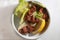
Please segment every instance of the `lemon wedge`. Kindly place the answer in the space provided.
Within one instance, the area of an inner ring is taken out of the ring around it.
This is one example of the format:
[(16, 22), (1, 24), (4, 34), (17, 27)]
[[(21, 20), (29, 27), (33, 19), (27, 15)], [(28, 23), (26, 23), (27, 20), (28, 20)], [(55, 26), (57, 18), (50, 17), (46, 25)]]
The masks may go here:
[(32, 32), (34, 34), (40, 33), (44, 28), (45, 26), (45, 20), (41, 18), (39, 19), (42, 21), (39, 27), (36, 31)]

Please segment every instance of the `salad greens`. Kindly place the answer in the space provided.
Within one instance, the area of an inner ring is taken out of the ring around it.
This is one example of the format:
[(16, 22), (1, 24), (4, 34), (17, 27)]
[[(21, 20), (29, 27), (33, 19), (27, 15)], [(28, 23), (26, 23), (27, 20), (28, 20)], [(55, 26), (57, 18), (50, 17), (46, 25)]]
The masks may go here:
[(24, 0), (19, 0), (19, 4), (16, 8), (14, 12), (15, 15), (18, 16), (18, 12), (17, 14), (18, 10), (20, 13), (23, 13), (26, 7), (27, 9), (28, 5), (28, 2), (27, 2)]
[[(30, 9), (28, 8), (28, 2), (26, 2), (25, 0), (19, 0), (19, 3), (14, 12), (14, 14), (15, 16), (21, 16), (20, 18), (20, 22), (19, 23), (22, 24), (24, 20), (24, 17), (26, 13)], [(21, 16), (22, 15), (22, 16)]]
[(22, 15), (20, 22), (21, 25), (24, 21), (24, 18), (26, 14), (29, 9), (27, 7)]
[(33, 14), (34, 17), (38, 18), (42, 18), (43, 14), (44, 13), (38, 12), (35, 11)]
[(39, 12), (39, 14), (36, 14), (36, 18), (42, 18), (43, 15), (44, 14)]

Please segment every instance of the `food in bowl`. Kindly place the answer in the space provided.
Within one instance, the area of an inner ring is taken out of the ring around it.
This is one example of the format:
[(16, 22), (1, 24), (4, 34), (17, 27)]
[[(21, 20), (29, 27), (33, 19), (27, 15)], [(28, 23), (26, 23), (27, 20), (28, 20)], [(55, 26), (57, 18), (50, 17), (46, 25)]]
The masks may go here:
[[(49, 24), (49, 19), (50, 21), (49, 15), (47, 10), (42, 4), (38, 2), (34, 2), (30, 1), (21, 0), (18, 2), (20, 2), (14, 11), (14, 16), (18, 18), (19, 20), (17, 29), (19, 33), (22, 33), (20, 34), (24, 35), (28, 34), (32, 36), (36, 34), (40, 34), (44, 29), (46, 26), (47, 25)], [(18, 20), (14, 20), (16, 21)], [(17, 23), (18, 22), (16, 22), (16, 23)], [(15, 25), (16, 25), (16, 24), (15, 23)]]

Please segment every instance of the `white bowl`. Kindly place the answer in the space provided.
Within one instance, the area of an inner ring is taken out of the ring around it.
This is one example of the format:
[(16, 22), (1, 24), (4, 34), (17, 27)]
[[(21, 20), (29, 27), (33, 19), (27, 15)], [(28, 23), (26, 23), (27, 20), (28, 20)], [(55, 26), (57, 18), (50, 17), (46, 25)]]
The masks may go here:
[[(14, 29), (17, 33), (18, 34), (22, 37), (28, 39), (36, 39), (40, 37), (40, 34), (37, 34), (33, 36), (28, 36), (28, 34), (26, 35), (22, 35), (22, 34), (18, 32), (17, 28), (18, 28), (18, 23), (19, 19), (14, 17), (14, 14), (12, 14), (12, 24)], [(17, 25), (15, 25), (16, 23)], [(33, 0), (33, 2), (34, 2), (34, 1)], [(17, 20), (17, 21), (16, 22), (16, 20)], [(14, 21), (15, 21), (15, 22), (14, 23)]]

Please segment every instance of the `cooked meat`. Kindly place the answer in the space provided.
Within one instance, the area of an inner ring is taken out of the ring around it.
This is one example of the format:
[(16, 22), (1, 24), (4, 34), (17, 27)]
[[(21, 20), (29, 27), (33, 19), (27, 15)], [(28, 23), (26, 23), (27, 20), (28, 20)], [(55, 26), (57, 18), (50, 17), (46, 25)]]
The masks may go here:
[(46, 19), (47, 17), (46, 13), (45, 15), (44, 13), (43, 18)]
[(34, 31), (34, 27), (30, 25), (24, 27), (20, 30), (18, 31), (22, 34), (29, 33)]
[(28, 33), (28, 30), (26, 26), (19, 30), (20, 33), (23, 34)]
[(30, 25), (27, 26), (29, 27), (27, 27), (29, 31), (29, 33), (34, 31), (34, 27)]
[(43, 8), (43, 12), (44, 14), (48, 14), (47, 9), (45, 8)]
[(36, 7), (34, 6), (32, 6), (28, 13), (28, 15), (32, 15), (35, 10), (36, 12)]
[(32, 12), (36, 11), (36, 7), (34, 6), (32, 6), (31, 11)]
[(43, 13), (43, 8), (40, 8), (39, 12)]
[(34, 6), (32, 6), (31, 9), (30, 9), (25, 17), (25, 19), (28, 23), (29, 22), (35, 23), (36, 21), (32, 14), (33, 14), (34, 11), (36, 11), (36, 7)]
[(31, 22), (34, 23), (35, 23), (35, 19), (32, 15), (31, 17)]
[(28, 14), (25, 18), (25, 20), (30, 21), (31, 21), (31, 18)]
[(45, 18), (45, 21), (48, 21), (49, 16), (46, 14), (44, 14), (43, 17), (44, 20)]
[(34, 23), (38, 23), (39, 21), (40, 20), (32, 16), (27, 15), (25, 18), (26, 21), (29, 22)]
[(23, 27), (23, 31), (24, 33), (28, 33), (28, 31), (27, 27)]
[(35, 18), (37, 24), (40, 20), (39, 19)]
[(24, 34), (23, 29), (21, 29), (18, 31), (22, 34)]
[(44, 20), (45, 18), (46, 22), (49, 17), (48, 13), (46, 8), (40, 8), (39, 12), (40, 11), (42, 14), (43, 12), (43, 18)]

